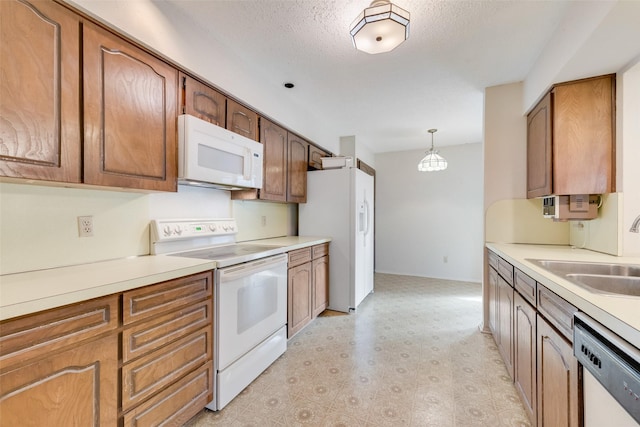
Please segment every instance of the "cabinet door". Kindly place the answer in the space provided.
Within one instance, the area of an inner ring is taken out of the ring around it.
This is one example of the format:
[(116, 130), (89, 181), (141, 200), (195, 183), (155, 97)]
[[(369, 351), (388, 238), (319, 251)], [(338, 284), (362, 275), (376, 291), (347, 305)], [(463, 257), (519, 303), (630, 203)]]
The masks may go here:
[(497, 345), (499, 342), (499, 337), (497, 327), (497, 320), (498, 316), (497, 312), (498, 308), (498, 274), (496, 270), (490, 267), (489, 268), (488, 276), (489, 292), (489, 328), (492, 333)]
[(221, 127), (225, 127), (226, 119), (226, 97), (222, 94), (210, 87), (193, 78), (180, 72), (180, 81), (182, 82), (183, 98), (182, 104), (184, 113), (197, 117)]
[(302, 329), (312, 319), (312, 273), (311, 262), (310, 262), (288, 269), (288, 336), (289, 338)]
[(498, 278), (498, 316), (497, 323), (499, 339), (498, 345), (498, 349), (502, 356), (509, 375), (513, 378), (514, 374), (513, 355), (513, 299), (514, 293), (513, 289), (500, 275)]
[(0, 395), (0, 426), (117, 426), (118, 406), (118, 336), (114, 334), (98, 340), (91, 341), (59, 353), (54, 353), (42, 359), (3, 373), (0, 377), (2, 388)]
[(287, 201), (295, 203), (306, 203), (306, 179), (308, 159), (308, 142), (304, 140), (296, 135), (288, 133), (288, 168), (287, 191)]
[(226, 128), (236, 133), (256, 141), (259, 141), (258, 124), (258, 118), (257, 113), (230, 99), (227, 99), (227, 111)]
[(537, 383), (538, 427), (579, 427), (578, 390), (578, 363), (573, 353), (571, 344), (567, 341), (538, 314), (537, 319)]
[(81, 175), (80, 66), (80, 26), (78, 17), (63, 7), (49, 1), (33, 1), (29, 3), (10, 0), (2, 0), (0, 4), (0, 123), (0, 175), (9, 177), (80, 183)]
[(83, 30), (85, 139), (84, 182), (90, 184), (160, 191), (177, 191), (177, 159), (176, 107), (177, 101), (177, 72), (174, 68), (127, 42), (96, 26), (86, 23)]
[(312, 316), (314, 318), (324, 311), (327, 307), (329, 302), (329, 256), (325, 256), (312, 261), (312, 269), (313, 275), (312, 279), (313, 289), (313, 311)]
[(552, 94), (548, 93), (527, 116), (527, 198), (533, 198), (552, 194), (552, 99)]
[(537, 409), (536, 402), (537, 395), (536, 380), (536, 310), (515, 291), (514, 296), (514, 379), (516, 387), (524, 405), (525, 410), (531, 421), (534, 426), (536, 423), (536, 413)]
[(286, 202), (287, 196), (287, 131), (271, 122), (262, 118), (260, 120), (260, 132), (261, 136), (260, 141), (264, 146), (263, 182), (263, 186), (260, 192), (260, 199)]
[(554, 194), (600, 194), (615, 192), (615, 138), (614, 134), (615, 124), (615, 92), (614, 76), (611, 75), (558, 85), (554, 88), (553, 101), (553, 188)]

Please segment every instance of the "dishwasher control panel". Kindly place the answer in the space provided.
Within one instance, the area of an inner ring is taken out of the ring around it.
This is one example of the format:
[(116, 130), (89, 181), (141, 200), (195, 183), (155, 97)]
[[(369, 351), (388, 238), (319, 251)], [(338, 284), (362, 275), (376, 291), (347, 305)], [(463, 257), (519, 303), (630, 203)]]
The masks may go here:
[(574, 338), (573, 344), (574, 354), (583, 368), (588, 370), (614, 398), (636, 421), (640, 423), (640, 350), (630, 344), (583, 313), (576, 313), (575, 317)]

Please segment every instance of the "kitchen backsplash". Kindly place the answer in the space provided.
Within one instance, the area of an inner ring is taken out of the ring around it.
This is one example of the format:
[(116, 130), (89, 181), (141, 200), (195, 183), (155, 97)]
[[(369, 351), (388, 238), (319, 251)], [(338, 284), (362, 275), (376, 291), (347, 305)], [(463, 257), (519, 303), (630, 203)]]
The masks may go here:
[(618, 256), (623, 255), (622, 250), (622, 240), (620, 236), (619, 224), (622, 223), (619, 217), (622, 210), (622, 193), (603, 194), (602, 205), (598, 211), (598, 218), (588, 221), (574, 221), (570, 223), (570, 244), (575, 247), (582, 248)]
[(542, 216), (542, 199), (504, 199), (491, 204), (486, 212), (485, 225), (485, 242), (536, 244), (546, 244), (569, 245), (569, 225), (565, 222), (555, 222)]
[[(248, 201), (232, 205), (229, 191), (185, 186), (179, 186), (178, 193), (152, 193), (148, 194), (105, 190), (0, 183), (0, 275), (149, 254), (149, 221), (154, 218), (178, 218), (230, 217), (237, 215), (239, 229), (238, 240), (249, 240), (293, 234), (297, 220), (295, 205), (290, 205)], [(78, 237), (77, 216), (93, 216), (94, 233), (92, 237)]]

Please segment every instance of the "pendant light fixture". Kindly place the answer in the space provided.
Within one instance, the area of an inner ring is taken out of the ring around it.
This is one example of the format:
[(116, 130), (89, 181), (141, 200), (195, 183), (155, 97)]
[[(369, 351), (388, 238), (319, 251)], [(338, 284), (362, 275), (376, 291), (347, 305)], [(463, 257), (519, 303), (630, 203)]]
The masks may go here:
[(431, 133), (431, 146), (430, 151), (426, 152), (426, 156), (419, 162), (418, 167), (418, 171), (425, 172), (438, 171), (445, 170), (448, 165), (446, 160), (441, 156), (437, 154), (439, 152), (434, 149), (434, 133), (437, 132), (437, 129), (429, 129), (428, 132)]
[(410, 13), (407, 11), (393, 4), (388, 0), (373, 0), (369, 7), (363, 10), (352, 24), (350, 28), (350, 32), (354, 46), (357, 49), (367, 53), (374, 54), (388, 52), (394, 49), (409, 37), (409, 29)]

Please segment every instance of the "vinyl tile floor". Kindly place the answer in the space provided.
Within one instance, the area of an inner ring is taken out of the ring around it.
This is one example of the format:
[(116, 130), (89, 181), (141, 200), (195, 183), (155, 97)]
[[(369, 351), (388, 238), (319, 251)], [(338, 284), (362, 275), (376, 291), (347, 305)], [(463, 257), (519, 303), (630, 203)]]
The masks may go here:
[(366, 298), (354, 314), (345, 314), (327, 311), (288, 341), (288, 350), (227, 406), (221, 411), (204, 410), (188, 422), (188, 427), (224, 426), (531, 426), (492, 337), (479, 331), (482, 315), (481, 287), (479, 283), (473, 283), (377, 273), (375, 277), (375, 292)]

